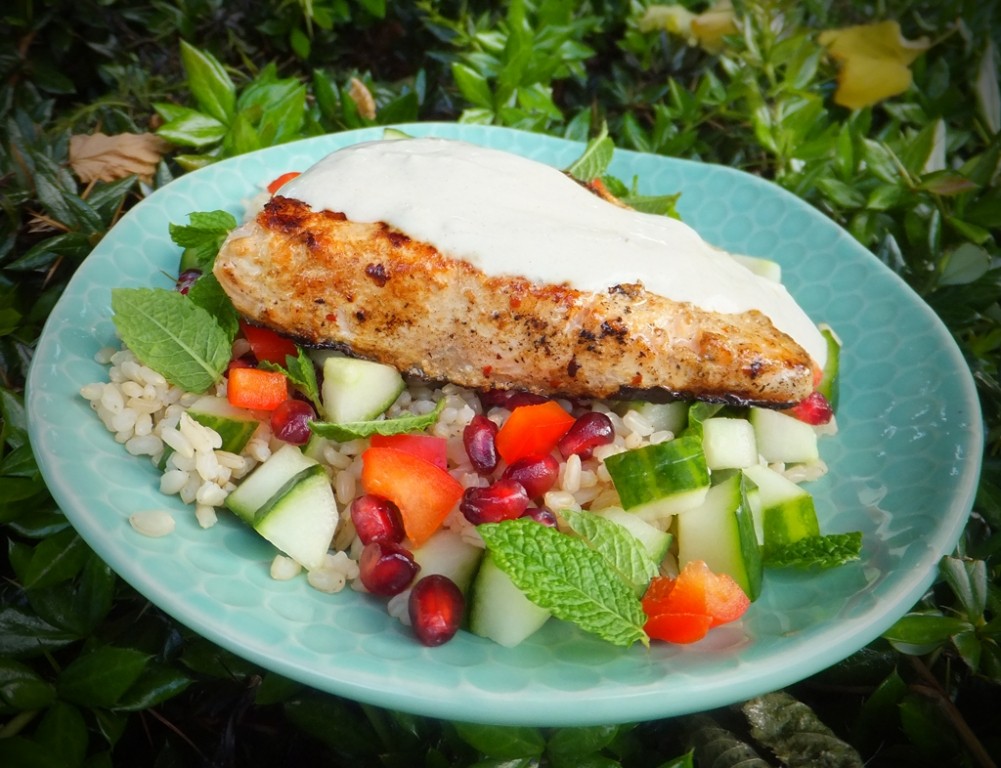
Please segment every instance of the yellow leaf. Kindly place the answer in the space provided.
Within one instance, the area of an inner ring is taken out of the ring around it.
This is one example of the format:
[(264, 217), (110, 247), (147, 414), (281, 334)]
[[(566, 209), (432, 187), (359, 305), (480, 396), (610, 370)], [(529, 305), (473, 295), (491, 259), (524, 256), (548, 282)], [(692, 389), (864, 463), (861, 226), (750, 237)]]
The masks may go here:
[(848, 108), (859, 109), (904, 92), (910, 87), (912, 76), (909, 66), (922, 53), (930, 47), (930, 41), (925, 37), (914, 40), (905, 39), (896, 20), (823, 31), (817, 39), (840, 64), (838, 87), (835, 93), (835, 102)]
[(723, 48), (723, 36), (737, 32), (734, 11), (731, 0), (720, 0), (703, 13), (695, 14), (679, 4), (649, 6), (639, 21), (640, 32), (649, 32), (662, 29), (671, 34), (684, 38), (690, 46), (699, 45), (709, 53), (719, 53)]
[(711, 53), (718, 53), (722, 51), (724, 46), (723, 36), (734, 34), (738, 31), (735, 19), (734, 9), (730, 0), (721, 0), (708, 10), (695, 17), (692, 22), (692, 32), (702, 48)]
[(364, 118), (370, 120), (374, 120), (376, 116), (376, 102), (370, 91), (360, 79), (352, 77), (349, 83), (348, 95), (355, 103), (359, 114)]
[(69, 156), (70, 166), (79, 179), (85, 183), (96, 181), (113, 181), (135, 174), (146, 182), (150, 181), (162, 157), (171, 147), (169, 142), (151, 133), (106, 135), (101, 132), (90, 135), (74, 135), (70, 137)]

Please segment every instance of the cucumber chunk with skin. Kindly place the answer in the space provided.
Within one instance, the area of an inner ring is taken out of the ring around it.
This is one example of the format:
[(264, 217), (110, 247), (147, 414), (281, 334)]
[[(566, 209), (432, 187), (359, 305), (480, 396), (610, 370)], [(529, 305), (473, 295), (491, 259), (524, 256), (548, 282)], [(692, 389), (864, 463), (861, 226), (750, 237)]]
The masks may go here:
[(818, 391), (825, 396), (834, 411), (837, 410), (839, 395), (839, 369), (840, 353), (842, 344), (840, 339), (829, 325), (822, 324), (818, 327), (827, 344), (827, 358), (823, 370), (821, 380), (817, 387)]
[(648, 521), (660, 519), (692, 509), (702, 504), (710, 485), (709, 472), (700, 439), (692, 435), (645, 446), (610, 456), (605, 459), (605, 465), (612, 479), (624, 509)]
[(703, 433), (702, 444), (709, 470), (736, 469), (756, 464), (759, 460), (757, 444), (753, 426), (746, 419), (722, 417), (712, 417), (702, 422)]
[(634, 537), (640, 541), (649, 556), (658, 564), (662, 563), (668, 552), (673, 541), (673, 537), (671, 533), (659, 529), (635, 514), (626, 511), (618, 507), (609, 507), (595, 512), (600, 516), (618, 523), (628, 530)]
[(331, 544), (338, 521), (338, 512), (333, 490), (325, 470), (319, 465), (314, 464), (299, 472), (277, 491), (255, 514), (253, 526), (256, 531), (281, 551), (310, 571), (320, 567)]
[(506, 647), (514, 647), (533, 634), (551, 617), (550, 612), (530, 601), (495, 563), (488, 550), (484, 555), (470, 592), (469, 627), (471, 632)]
[(760, 594), (763, 575), (763, 558), (745, 488), (747, 481), (738, 473), (710, 489), (703, 504), (698, 508), (678, 516), (676, 521), (679, 546), (678, 552), (679, 566), (683, 567), (687, 562), (703, 560), (714, 573), (726, 573), (736, 581), (752, 601)]
[(744, 475), (756, 486), (747, 493), (756, 528), (766, 559), (769, 554), (803, 538), (820, 535), (820, 528), (812, 496), (798, 485), (767, 466), (760, 465), (743, 469)]
[(323, 377), (321, 400), (326, 420), (336, 423), (342, 423), (373, 420), (385, 412), (395, 401), (405, 387), (405, 381), (399, 372), (393, 367), (370, 361), (347, 357), (329, 356), (323, 362)]
[(799, 463), (808, 463), (819, 460), (818, 438), (817, 433), (812, 426), (794, 417), (773, 409), (751, 407), (749, 416), (749, 420), (753, 428), (759, 454), (766, 462)]
[(227, 497), (225, 505), (240, 518), (249, 524), (253, 524), (258, 510), (263, 506), (290, 480), (303, 470), (316, 465), (317, 461), (304, 455), (299, 448), (291, 444), (285, 444), (259, 465), (253, 469)]
[(630, 410), (634, 411), (648, 422), (654, 431), (668, 431), (676, 435), (687, 427), (689, 403), (682, 401), (674, 401), (666, 403), (655, 403), (644, 401), (623, 401), (617, 405), (615, 410), (620, 415), (624, 415)]
[(453, 581), (463, 594), (467, 593), (481, 561), (484, 550), (464, 539), (453, 531), (443, 528), (436, 532), (419, 547), (413, 548), (412, 553), (414, 559), (420, 567), (420, 577), (439, 574), (446, 576)]
[(206, 395), (194, 402), (187, 410), (188, 415), (194, 420), (218, 433), (222, 441), (221, 450), (240, 454), (260, 425), (259, 419), (249, 410), (233, 406), (226, 398)]

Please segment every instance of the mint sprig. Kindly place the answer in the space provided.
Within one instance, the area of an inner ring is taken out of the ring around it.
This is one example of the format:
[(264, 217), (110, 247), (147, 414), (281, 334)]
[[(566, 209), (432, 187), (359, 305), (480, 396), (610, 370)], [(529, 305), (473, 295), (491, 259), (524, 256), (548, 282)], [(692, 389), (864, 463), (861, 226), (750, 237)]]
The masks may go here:
[(477, 529), (498, 566), (529, 599), (558, 618), (575, 624), (582, 629), (618, 646), (629, 646), (638, 641), (648, 646), (650, 640), (643, 629), (646, 620), (641, 603), (632, 586), (614, 569), (610, 567), (606, 558), (583, 541), (528, 519), (517, 519), (499, 523), (481, 524)]
[(565, 169), (566, 173), (581, 182), (589, 182), (602, 176), (612, 160), (615, 148), (614, 143), (608, 135), (607, 125), (603, 124), (600, 133), (589, 141), (580, 157)]
[(194, 212), (189, 214), (189, 225), (169, 224), (169, 233), (173, 242), (186, 250), (181, 262), (192, 265), (205, 273), (210, 272), (217, 254), (228, 233), (238, 225), (236, 218), (226, 211), (218, 210), (207, 212)]
[(422, 432), (436, 423), (444, 406), (445, 400), (438, 401), (434, 410), (426, 414), (410, 415), (387, 419), (343, 423), (314, 421), (309, 424), (311, 430), (319, 436), (341, 442), (378, 435), (385, 436), (389, 435)]
[(176, 291), (153, 288), (118, 288), (111, 291), (113, 321), (123, 341), (142, 363), (161, 374), (171, 383), (189, 392), (202, 393), (218, 381), (230, 360), (232, 339), (219, 325), (209, 312)]
[(633, 587), (636, 594), (642, 595), (651, 580), (658, 572), (658, 565), (649, 555), (641, 542), (622, 525), (590, 512), (568, 509), (560, 511), (560, 515), (565, 519), (572, 530), (589, 546), (604, 557), (612, 568), (619, 572)]
[(810, 536), (802, 538), (766, 555), (765, 565), (771, 567), (792, 567), (804, 569), (814, 568), (825, 569), (839, 566), (861, 558), (862, 532), (856, 531), (847, 533)]
[(287, 355), (285, 367), (265, 360), (259, 363), (260, 367), (270, 370), (282, 372), (295, 388), (310, 400), (318, 411), (322, 410), (321, 395), (314, 365), (312, 360), (301, 348), (297, 348), (297, 357)]

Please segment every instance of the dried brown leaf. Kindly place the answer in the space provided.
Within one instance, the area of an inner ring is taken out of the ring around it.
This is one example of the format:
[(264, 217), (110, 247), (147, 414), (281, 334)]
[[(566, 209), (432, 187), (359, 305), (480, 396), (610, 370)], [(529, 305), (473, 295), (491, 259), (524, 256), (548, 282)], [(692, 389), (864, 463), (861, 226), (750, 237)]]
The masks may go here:
[(369, 90), (362, 81), (357, 78), (351, 78), (349, 85), (348, 94), (355, 103), (359, 114), (364, 118), (370, 120), (374, 120), (376, 116), (376, 104), (374, 98)]
[(162, 157), (171, 147), (170, 143), (152, 133), (133, 134), (129, 133), (110, 135), (98, 133), (90, 135), (75, 135), (70, 138), (69, 157), (72, 170), (83, 183), (95, 181), (113, 181), (135, 174), (145, 181), (150, 181)]

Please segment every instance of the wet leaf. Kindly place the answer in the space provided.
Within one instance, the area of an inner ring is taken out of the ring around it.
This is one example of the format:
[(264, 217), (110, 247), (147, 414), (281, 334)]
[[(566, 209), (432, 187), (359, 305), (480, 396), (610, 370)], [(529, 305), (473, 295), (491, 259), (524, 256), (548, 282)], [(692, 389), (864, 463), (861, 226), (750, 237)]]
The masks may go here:
[(171, 147), (170, 143), (160, 136), (149, 133), (134, 134), (130, 133), (111, 135), (96, 133), (88, 135), (75, 135), (70, 138), (70, 149), (69, 156), (71, 168), (80, 180), (86, 183), (97, 181), (109, 182), (136, 176), (146, 182), (150, 182), (162, 157)]
[(905, 92), (911, 86), (912, 74), (909, 68), (915, 59), (930, 47), (930, 41), (924, 37), (914, 40), (905, 39), (897, 21), (884, 21), (875, 23), (828, 30), (821, 33), (818, 40), (840, 64), (838, 84), (834, 99), (837, 104), (853, 109), (861, 109)]

